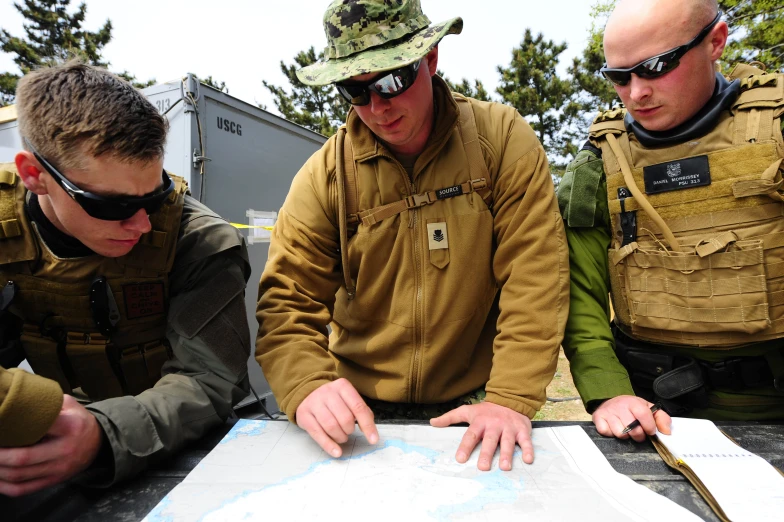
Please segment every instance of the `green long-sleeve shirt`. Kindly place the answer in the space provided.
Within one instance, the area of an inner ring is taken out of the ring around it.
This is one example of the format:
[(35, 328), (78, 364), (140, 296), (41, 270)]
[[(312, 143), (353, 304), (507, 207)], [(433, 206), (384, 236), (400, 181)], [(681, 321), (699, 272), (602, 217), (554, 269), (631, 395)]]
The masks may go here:
[(587, 410), (591, 411), (600, 401), (620, 395), (634, 394), (627, 372), (617, 359), (614, 349), (614, 342), (610, 327), (611, 312), (609, 295), (610, 287), (609, 281), (608, 252), (611, 240), (606, 190), (602, 161), (593, 150), (583, 150), (569, 166), (559, 189), (559, 203), (566, 227), (570, 259), (570, 313), (567, 322), (563, 347), (569, 360), (574, 381)]

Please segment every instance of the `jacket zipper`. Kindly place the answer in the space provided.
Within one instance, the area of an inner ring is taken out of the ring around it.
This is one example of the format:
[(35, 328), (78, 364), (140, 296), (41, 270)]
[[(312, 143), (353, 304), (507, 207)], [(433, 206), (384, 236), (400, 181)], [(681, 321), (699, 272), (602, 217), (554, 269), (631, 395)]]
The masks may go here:
[[(420, 247), (418, 239), (418, 208), (408, 211), (412, 213), (410, 217), (408, 226), (412, 231), (412, 237), (414, 253), (415, 277), (414, 331), (413, 361), (410, 379), (409, 402), (416, 402), (418, 395), (417, 391), (421, 354), (423, 321), (421, 308), (423, 279), (420, 257)], [(417, 188), (415, 182), (409, 178), (407, 171), (394, 156), (389, 156), (397, 165), (405, 181), (409, 192), (408, 197), (417, 194)]]
[[(418, 381), (421, 353), (421, 331), (422, 327), (421, 312), (422, 288), (422, 281), (420, 253), (420, 247), (418, 239), (418, 209), (413, 209), (413, 220), (412, 233), (414, 253), (415, 279), (414, 335), (414, 342), (413, 365), (411, 379), (410, 402), (417, 402), (418, 396)], [(417, 191), (415, 183), (411, 181), (411, 193), (416, 195)]]

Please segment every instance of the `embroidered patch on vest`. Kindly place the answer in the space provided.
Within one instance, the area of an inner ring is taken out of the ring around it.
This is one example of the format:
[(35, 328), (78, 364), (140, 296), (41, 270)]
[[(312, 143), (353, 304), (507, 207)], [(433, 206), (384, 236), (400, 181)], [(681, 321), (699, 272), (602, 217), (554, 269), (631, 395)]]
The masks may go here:
[(458, 196), (462, 195), (463, 191), (462, 186), (458, 185), (454, 186), (436, 190), (436, 196), (439, 201), (440, 200)]
[(135, 319), (149, 316), (162, 314), (165, 312), (164, 299), (164, 286), (163, 282), (131, 284), (122, 286), (126, 310), (127, 319)]
[(645, 193), (651, 194), (710, 185), (711, 181), (708, 157), (704, 155), (695, 157), (644, 167)]
[(447, 226), (446, 222), (439, 222), (435, 223), (427, 223), (429, 246), (430, 250), (448, 249), (448, 241)]

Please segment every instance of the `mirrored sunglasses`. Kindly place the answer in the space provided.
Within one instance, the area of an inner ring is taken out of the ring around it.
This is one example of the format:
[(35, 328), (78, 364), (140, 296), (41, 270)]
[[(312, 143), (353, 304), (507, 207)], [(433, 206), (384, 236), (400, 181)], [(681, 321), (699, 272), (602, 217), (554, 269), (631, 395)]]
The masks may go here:
[(720, 20), (723, 12), (719, 11), (717, 15), (711, 23), (701, 30), (699, 34), (688, 43), (647, 59), (630, 68), (609, 68), (606, 64), (599, 70), (606, 79), (619, 86), (626, 86), (631, 80), (631, 75), (634, 74), (641, 78), (648, 79), (654, 79), (662, 76), (670, 72), (679, 66), (679, 60), (690, 50), (700, 44)]
[(367, 82), (340, 82), (335, 84), (338, 91), (344, 99), (354, 106), (363, 106), (370, 103), (371, 92), (377, 93), (381, 98), (390, 99), (400, 95), (413, 85), (416, 80), (421, 60), (392, 71), (386, 72)]

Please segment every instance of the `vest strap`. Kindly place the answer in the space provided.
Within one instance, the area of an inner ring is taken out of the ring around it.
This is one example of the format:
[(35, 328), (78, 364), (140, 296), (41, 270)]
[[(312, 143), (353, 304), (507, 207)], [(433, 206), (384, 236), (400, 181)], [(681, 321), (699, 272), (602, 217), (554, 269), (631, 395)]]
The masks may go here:
[(8, 185), (6, 186), (14, 187), (16, 183), (17, 177), (13, 172), (6, 170), (0, 170), (0, 185)]
[(780, 169), (784, 159), (780, 158), (768, 167), (763, 173), (760, 179), (735, 182), (732, 187), (734, 197), (739, 198), (761, 195), (766, 195), (777, 201), (784, 201), (784, 198), (779, 191), (784, 183), (784, 178), (774, 182), (776, 176)]
[(17, 183), (17, 176), (14, 172), (0, 169), (0, 240), (16, 237), (22, 235), (22, 230), (16, 214), (16, 191), (14, 188)]
[(481, 151), (478, 133), (475, 121), (475, 117), (469, 101), (465, 98), (461, 96), (454, 96), (460, 112), (459, 121), (459, 130), (463, 140), (464, 149), (465, 149), (469, 166), (470, 175), (472, 179), (471, 183), (482, 178), (486, 180), (485, 186), (475, 188), (489, 208), (492, 209), (492, 190), (489, 173)]
[[(771, 203), (766, 205), (746, 208), (736, 209), (670, 219), (667, 223), (672, 232), (685, 232), (717, 227), (737, 225), (784, 216), (784, 207), (778, 203)], [(639, 226), (649, 228), (654, 231), (658, 231), (657, 225), (647, 219), (639, 219)]]
[[(338, 195), (338, 206), (339, 238), (341, 262), (344, 281), (349, 301), (354, 298), (356, 290), (350, 275), (348, 257), (348, 230), (347, 217), (348, 209), (347, 194), (350, 190), (348, 184), (356, 190), (356, 175), (353, 158), (353, 150), (346, 139), (347, 133), (345, 124), (338, 129), (336, 141), (336, 180)], [(356, 198), (354, 198), (352, 210), (356, 210)], [(346, 173), (349, 173), (348, 178), (353, 178), (351, 182), (347, 181)]]
[[(363, 225), (370, 226), (390, 217), (400, 214), (406, 211), (411, 210), (434, 203), (439, 200), (438, 193), (444, 189), (443, 189), (412, 195), (398, 201), (372, 209), (360, 212), (358, 215)], [(461, 189), (460, 195), (465, 195), (486, 189), (488, 184), (486, 178), (481, 178), (468, 181), (458, 185)]]
[(21, 228), (18, 219), (13, 219), (0, 222), (0, 239), (4, 239), (16, 237), (21, 235)]
[(680, 245), (667, 225), (658, 213), (639, 189), (635, 181), (626, 157), (621, 149), (617, 139), (613, 134), (607, 134), (607, 140), (620, 165), (627, 187), (631, 191), (637, 202), (651, 219), (656, 223), (670, 246), (675, 251), (681, 251)]
[[(725, 248), (729, 245), (739, 240), (739, 239), (736, 233), (732, 231), (726, 231), (716, 236), (702, 240), (695, 246), (695, 251), (698, 256), (702, 258), (715, 253)], [(761, 290), (764, 291), (764, 284)]]

